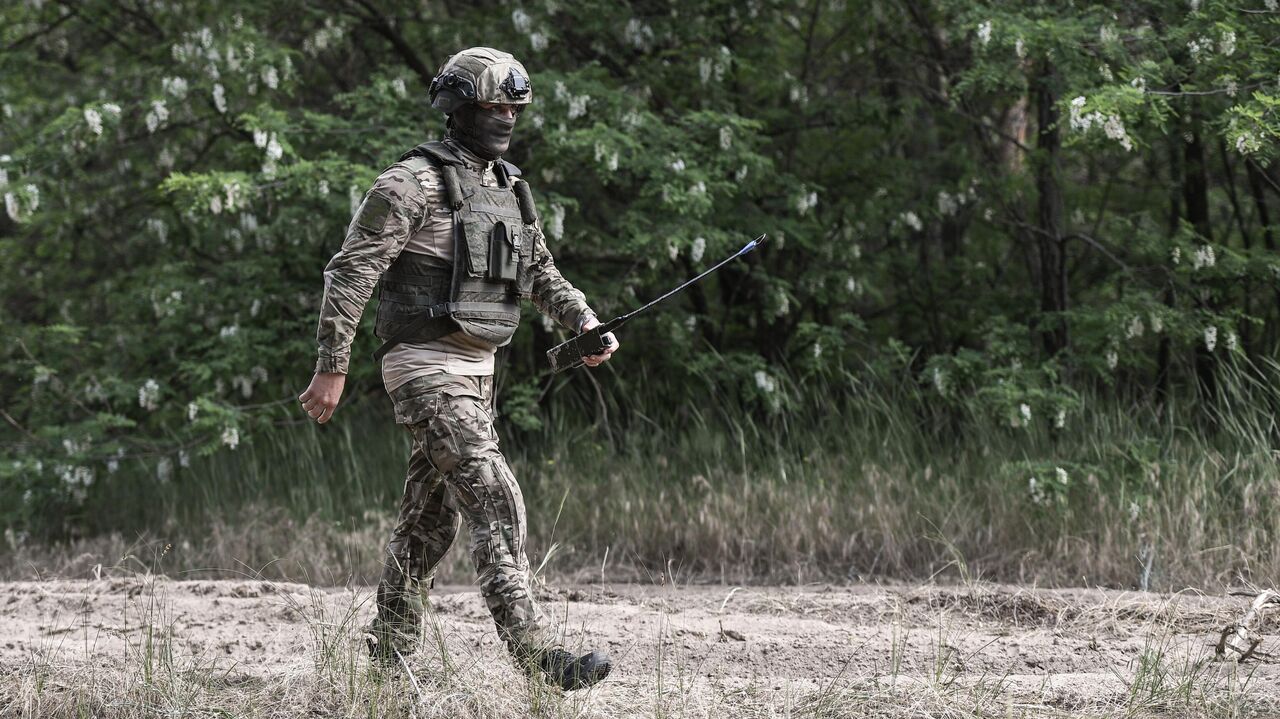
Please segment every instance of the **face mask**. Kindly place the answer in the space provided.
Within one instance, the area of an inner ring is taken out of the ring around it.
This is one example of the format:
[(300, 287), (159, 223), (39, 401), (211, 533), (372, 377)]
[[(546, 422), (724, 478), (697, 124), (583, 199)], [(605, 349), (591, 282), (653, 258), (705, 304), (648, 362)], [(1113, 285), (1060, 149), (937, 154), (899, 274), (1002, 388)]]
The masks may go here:
[(492, 161), (497, 159), (505, 153), (509, 146), (515, 122), (514, 118), (506, 118), (480, 108), (475, 103), (469, 103), (453, 113), (451, 117), (451, 135), (469, 150), (485, 160)]

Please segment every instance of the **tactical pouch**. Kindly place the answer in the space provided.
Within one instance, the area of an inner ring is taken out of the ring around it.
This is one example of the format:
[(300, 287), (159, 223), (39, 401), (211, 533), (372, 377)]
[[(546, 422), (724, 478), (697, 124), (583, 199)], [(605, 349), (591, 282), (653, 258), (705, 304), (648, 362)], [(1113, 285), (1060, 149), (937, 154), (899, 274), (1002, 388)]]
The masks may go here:
[(487, 278), (496, 281), (514, 281), (517, 276), (517, 266), (519, 255), (520, 227), (510, 228), (505, 222), (499, 221), (494, 224), (490, 235)]

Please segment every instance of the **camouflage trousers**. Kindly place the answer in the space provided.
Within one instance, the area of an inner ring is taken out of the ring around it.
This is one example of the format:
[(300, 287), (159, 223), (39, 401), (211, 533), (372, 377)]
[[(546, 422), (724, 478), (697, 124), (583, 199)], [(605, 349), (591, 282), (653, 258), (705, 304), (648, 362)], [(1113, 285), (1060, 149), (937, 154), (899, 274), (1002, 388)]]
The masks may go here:
[(550, 631), (530, 589), (529, 567), (525, 553), (526, 517), (522, 493), (499, 448), (492, 415), (493, 378), (434, 374), (413, 379), (391, 392), (397, 422), (410, 431), (414, 439), (398, 520), (388, 543), (377, 598), (378, 611), (373, 631), (404, 653), (415, 649), (420, 630), (424, 593), (433, 580), (435, 570), (453, 542), (461, 523), (465, 523), (480, 589), (502, 639), (514, 655), (525, 658), (551, 645)]

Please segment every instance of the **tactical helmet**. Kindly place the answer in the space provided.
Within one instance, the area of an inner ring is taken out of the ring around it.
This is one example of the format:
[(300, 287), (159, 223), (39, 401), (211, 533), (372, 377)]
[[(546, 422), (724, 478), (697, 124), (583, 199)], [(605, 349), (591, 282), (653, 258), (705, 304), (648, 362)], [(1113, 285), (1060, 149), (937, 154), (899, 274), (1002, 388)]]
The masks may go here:
[(532, 92), (527, 71), (511, 54), (486, 47), (474, 47), (458, 52), (445, 62), (430, 85), (429, 98), (433, 107), (451, 115), (457, 108), (472, 102), (525, 105), (532, 101)]

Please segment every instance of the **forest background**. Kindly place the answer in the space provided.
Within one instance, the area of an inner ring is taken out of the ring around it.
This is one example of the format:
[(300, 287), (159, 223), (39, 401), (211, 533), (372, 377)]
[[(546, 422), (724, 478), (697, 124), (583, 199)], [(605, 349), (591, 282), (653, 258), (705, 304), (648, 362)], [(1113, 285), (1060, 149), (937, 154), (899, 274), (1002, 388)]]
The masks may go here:
[(322, 270), (373, 177), (406, 149), (443, 131), (425, 89), (451, 51), (478, 44), (512, 51), (530, 69), (535, 96), (507, 157), (526, 170), (557, 263), (604, 317), (632, 308), (765, 232), (772, 242), (624, 331), (622, 351), (602, 369), (550, 375), (542, 353), (565, 337), (531, 309), (500, 365), (500, 432), (527, 495), (538, 570), (791, 581), (926, 576), (1151, 587), (1280, 579), (1280, 455), (1276, 455), (1280, 326), (1280, 8), (1275, 0), (1174, 0), (1115, 3), (918, 0), (696, 2), (521, 2), (24, 0), (0, 8), (0, 327), (0, 499), (6, 575), (130, 562), (166, 571), (240, 572), (338, 582), (371, 576), (399, 494), (409, 437), (396, 428), (374, 364), (372, 322), (362, 324), (344, 405), (328, 427), (308, 425), (294, 399), (310, 378)]

